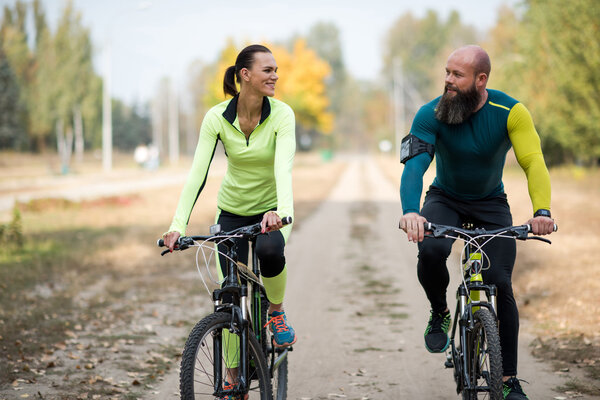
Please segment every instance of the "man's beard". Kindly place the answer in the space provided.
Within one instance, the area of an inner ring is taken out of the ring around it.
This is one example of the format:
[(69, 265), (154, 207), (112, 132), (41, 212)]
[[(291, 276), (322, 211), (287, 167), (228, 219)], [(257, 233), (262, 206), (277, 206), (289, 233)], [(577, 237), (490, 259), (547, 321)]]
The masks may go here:
[(472, 87), (465, 91), (456, 90), (454, 96), (448, 95), (448, 89), (446, 88), (435, 109), (435, 117), (440, 121), (445, 123), (454, 125), (463, 123), (476, 109), (481, 99), (481, 95), (476, 89), (474, 83)]

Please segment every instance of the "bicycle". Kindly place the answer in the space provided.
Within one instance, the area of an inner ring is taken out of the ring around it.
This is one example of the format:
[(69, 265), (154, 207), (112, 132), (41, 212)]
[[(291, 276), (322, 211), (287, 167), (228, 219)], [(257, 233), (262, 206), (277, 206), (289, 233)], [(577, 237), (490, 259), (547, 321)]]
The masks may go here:
[[(218, 254), (215, 244), (224, 245), (226, 249), (224, 255), (227, 260), (227, 274), (219, 287), (212, 292), (214, 311), (196, 324), (189, 335), (183, 350), (180, 371), (180, 393), (183, 400), (203, 398), (221, 398), (228, 395), (237, 396), (242, 399), (285, 400), (287, 396), (288, 354), (293, 350), (292, 346), (283, 348), (275, 346), (270, 330), (266, 329), (268, 302), (264, 287), (260, 281), (260, 269), (255, 250), (257, 236), (261, 235), (261, 227), (259, 223), (221, 233), (219, 224), (211, 226), (210, 235), (180, 237), (175, 248), (180, 251), (193, 247), (198, 247), (198, 252), (202, 250), (207, 271), (210, 259), (206, 258), (205, 250)], [(251, 243), (251, 269), (238, 261), (235, 238), (241, 238)], [(285, 217), (282, 221), (284, 225), (291, 223), (291, 217)], [(163, 239), (159, 239), (158, 246), (164, 247)], [(164, 250), (161, 255), (167, 254), (170, 250)], [(210, 292), (205, 282), (206, 289)]]
[[(490, 230), (479, 228), (473, 229), (473, 224), (464, 224), (462, 228), (432, 223), (425, 223), (426, 237), (460, 239), (465, 242), (461, 258), (462, 262), (463, 279), (457, 290), (457, 302), (450, 339), (449, 353), (444, 364), (446, 368), (453, 368), (457, 394), (462, 394), (462, 400), (488, 399), (493, 400), (503, 400), (503, 376), (501, 351), (496, 310), (496, 287), (492, 284), (484, 284), (482, 274), (486, 256), (482, 246), (494, 238), (512, 238), (518, 240), (536, 239), (551, 244), (550, 240), (537, 236), (528, 236), (532, 232), (530, 224)], [(481, 298), (481, 292), (485, 293), (487, 301)], [(456, 343), (457, 331), (459, 339)], [(489, 258), (486, 265), (490, 265)]]

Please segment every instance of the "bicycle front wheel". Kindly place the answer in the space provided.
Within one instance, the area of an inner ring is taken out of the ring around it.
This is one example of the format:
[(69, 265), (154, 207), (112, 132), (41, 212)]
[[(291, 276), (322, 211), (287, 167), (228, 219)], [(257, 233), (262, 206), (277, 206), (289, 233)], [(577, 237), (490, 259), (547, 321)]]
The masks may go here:
[(474, 328), (468, 335), (468, 348), (465, 355), (468, 357), (467, 369), (467, 373), (469, 380), (469, 387), (463, 388), (463, 399), (468, 400), (476, 400), (480, 399), (495, 400), (502, 400), (502, 362), (500, 342), (496, 322), (490, 311), (484, 308), (482, 308), (473, 313), (474, 323)]
[[(192, 330), (185, 344), (181, 363), (180, 380), (180, 387), (181, 399), (185, 400), (206, 399), (217, 399), (216, 389), (224, 386), (226, 381), (230, 384), (235, 384), (238, 378), (241, 354), (239, 345), (241, 338), (238, 328), (231, 329), (232, 315), (227, 313), (217, 312), (206, 317), (196, 324)], [(248, 375), (245, 379), (248, 383), (248, 400), (272, 400), (271, 387), (268, 370), (262, 350), (253, 334), (249, 331), (248, 338), (247, 355)]]

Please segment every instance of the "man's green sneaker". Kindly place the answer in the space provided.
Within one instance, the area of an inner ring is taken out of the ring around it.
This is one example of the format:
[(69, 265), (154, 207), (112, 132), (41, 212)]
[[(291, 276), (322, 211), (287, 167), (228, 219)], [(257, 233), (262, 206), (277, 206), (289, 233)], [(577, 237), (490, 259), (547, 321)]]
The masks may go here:
[(451, 318), (449, 311), (442, 313), (431, 311), (431, 315), (426, 329), (424, 335), (426, 349), (432, 353), (440, 353), (445, 351), (449, 345), (449, 338), (447, 334), (450, 326)]
[(503, 400), (527, 400), (528, 398), (526, 394), (523, 391), (521, 387), (520, 382), (516, 377), (510, 377), (507, 381), (503, 383)]

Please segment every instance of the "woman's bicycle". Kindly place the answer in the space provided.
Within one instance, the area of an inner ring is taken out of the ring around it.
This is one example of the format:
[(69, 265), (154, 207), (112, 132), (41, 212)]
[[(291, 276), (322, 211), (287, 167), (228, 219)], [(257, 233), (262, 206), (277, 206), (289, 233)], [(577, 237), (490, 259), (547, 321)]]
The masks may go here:
[[(496, 400), (503, 399), (503, 376), (501, 351), (496, 312), (496, 286), (483, 283), (482, 273), (486, 256), (482, 246), (495, 238), (511, 238), (521, 240), (535, 239), (550, 243), (548, 239), (528, 235), (532, 232), (530, 225), (515, 226), (493, 230), (487, 230), (479, 228), (473, 229), (472, 225), (467, 224), (460, 228), (432, 223), (425, 223), (425, 230), (429, 232), (426, 237), (460, 239), (464, 241), (462, 256), (463, 279), (457, 290), (457, 302), (450, 339), (450, 347), (445, 366), (453, 369), (457, 392), (465, 400), (485, 399)], [(481, 298), (484, 291), (487, 300)], [(491, 265), (487, 258), (487, 266)]]
[[(219, 225), (211, 226), (210, 235), (180, 237), (174, 250), (184, 250), (194, 246), (198, 248), (196, 258), (202, 252), (207, 270), (212, 256), (217, 252), (216, 245), (222, 245), (227, 249), (223, 254), (227, 261), (227, 275), (217, 288), (211, 292), (215, 311), (198, 322), (189, 335), (183, 351), (180, 372), (180, 393), (183, 400), (231, 397), (237, 399), (285, 400), (287, 396), (288, 355), (293, 347), (275, 347), (270, 330), (266, 329), (268, 302), (265, 290), (260, 280), (260, 267), (255, 253), (256, 237), (262, 234), (259, 223), (222, 233)], [(234, 238), (248, 240), (251, 244), (251, 269), (238, 262), (237, 249)], [(291, 217), (282, 219), (284, 225), (291, 223)], [(164, 242), (160, 238), (158, 245), (163, 248)], [(161, 255), (167, 254), (170, 250), (164, 250)], [(211, 255), (206, 257), (206, 250)]]

